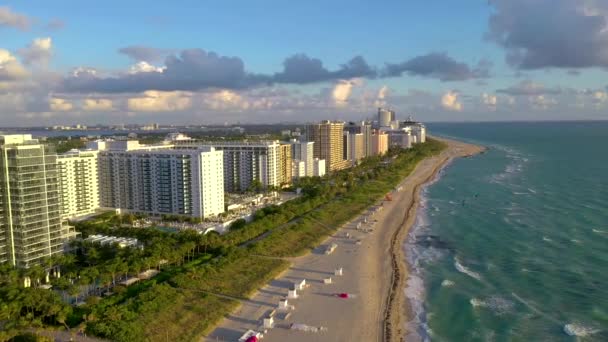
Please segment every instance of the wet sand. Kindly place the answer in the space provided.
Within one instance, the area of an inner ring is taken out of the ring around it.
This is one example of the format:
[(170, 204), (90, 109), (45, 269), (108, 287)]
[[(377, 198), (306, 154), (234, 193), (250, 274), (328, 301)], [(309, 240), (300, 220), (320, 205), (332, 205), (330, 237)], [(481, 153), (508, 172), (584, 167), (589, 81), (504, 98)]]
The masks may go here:
[[(298, 292), (299, 298), (288, 300), (288, 304), (294, 306), (293, 310), (285, 311), (276, 310), (274, 317), (274, 328), (266, 330), (263, 340), (268, 342), (299, 341), (400, 341), (405, 339), (405, 324), (409, 319), (409, 305), (403, 291), (407, 278), (407, 269), (402, 244), (415, 220), (420, 187), (427, 182), (451, 159), (473, 155), (483, 151), (482, 147), (450, 140), (440, 139), (448, 143), (448, 148), (439, 155), (420, 162), (412, 173), (396, 187), (403, 190), (393, 192), (393, 201), (379, 201), (359, 216), (354, 218), (312, 252), (304, 256), (290, 259), (292, 266), (277, 278), (256, 293), (251, 299), (242, 303), (237, 310), (226, 317), (205, 340), (210, 341), (237, 341), (242, 334), (249, 329), (259, 331), (264, 317), (277, 308), (280, 299), (285, 298), (293, 283), (306, 279), (307, 287)], [(313, 327), (324, 327), (320, 332), (302, 332), (288, 329), (293, 322)], [(327, 256), (324, 252), (325, 246), (337, 244), (335, 251)], [(333, 275), (337, 268), (343, 268), (343, 276)], [(338, 297), (337, 293), (349, 293), (349, 298), (345, 299)], [(360, 221), (362, 228), (372, 231), (366, 232), (356, 229)], [(331, 277), (333, 283), (325, 284), (323, 280)], [(362, 223), (364, 217), (368, 217), (368, 223)], [(285, 312), (291, 313), (285, 318)]]

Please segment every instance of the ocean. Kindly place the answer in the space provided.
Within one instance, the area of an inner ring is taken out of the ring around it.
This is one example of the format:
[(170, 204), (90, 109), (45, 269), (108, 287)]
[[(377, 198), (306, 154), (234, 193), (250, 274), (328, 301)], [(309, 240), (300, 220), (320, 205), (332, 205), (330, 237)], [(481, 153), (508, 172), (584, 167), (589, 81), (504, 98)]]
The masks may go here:
[(429, 133), (483, 145), (489, 148), (486, 153), (470, 158), (455, 160), (441, 171), (437, 178), (422, 191), (421, 209), (404, 247), (412, 272), (406, 292), (413, 305), (415, 320), (410, 323), (412, 340), (453, 341), (608, 341), (608, 122), (563, 122), (559, 123), (496, 123), (428, 124)]

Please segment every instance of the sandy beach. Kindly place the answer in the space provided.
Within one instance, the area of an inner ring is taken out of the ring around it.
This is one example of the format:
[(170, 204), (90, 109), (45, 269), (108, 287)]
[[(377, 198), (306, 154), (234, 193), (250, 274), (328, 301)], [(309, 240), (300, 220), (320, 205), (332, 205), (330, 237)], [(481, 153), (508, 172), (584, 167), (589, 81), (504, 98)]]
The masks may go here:
[[(271, 342), (296, 341), (403, 341), (406, 334), (405, 324), (408, 320), (409, 305), (403, 291), (408, 274), (402, 244), (415, 220), (418, 194), (421, 186), (432, 179), (445, 163), (454, 158), (469, 156), (482, 152), (483, 147), (443, 139), (449, 146), (440, 155), (421, 161), (413, 172), (398, 185), (391, 201), (380, 201), (362, 214), (349, 222), (320, 246), (305, 256), (288, 259), (293, 263), (290, 268), (254, 295), (251, 300), (244, 301), (237, 310), (224, 319), (205, 341), (237, 341), (242, 334), (250, 329), (259, 331), (264, 317), (274, 313), (273, 328), (267, 330), (262, 340)], [(298, 298), (288, 299), (289, 310), (276, 310), (280, 300), (286, 297), (294, 282), (299, 282), (306, 279), (306, 286), (301, 291), (297, 291)], [(322, 330), (315, 333), (288, 329), (293, 322)], [(336, 248), (329, 256), (324, 253), (326, 246), (336, 244)], [(349, 298), (341, 298), (335, 294), (347, 293)], [(335, 275), (335, 269), (343, 269), (342, 275)], [(330, 285), (324, 282), (331, 277)], [(362, 229), (356, 229), (360, 222)], [(367, 217), (367, 223), (362, 222)]]

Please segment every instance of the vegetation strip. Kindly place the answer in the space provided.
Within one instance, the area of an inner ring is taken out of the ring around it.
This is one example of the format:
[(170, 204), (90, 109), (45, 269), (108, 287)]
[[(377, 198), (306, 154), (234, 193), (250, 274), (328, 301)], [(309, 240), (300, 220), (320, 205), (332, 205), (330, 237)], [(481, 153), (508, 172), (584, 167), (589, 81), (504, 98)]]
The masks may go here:
[[(108, 297), (90, 296), (82, 306), (73, 308), (60, 300), (58, 292), (41, 289), (36, 283), (29, 291), (32, 298), (43, 296), (46, 303), (56, 303), (52, 310), (14, 294), (20, 291), (22, 275), (3, 269), (0, 273), (0, 300), (13, 306), (0, 305), (0, 339), (8, 339), (24, 328), (64, 324), (72, 328), (85, 329), (89, 333), (116, 341), (151, 340), (193, 340), (201, 337), (224, 316), (235, 308), (238, 302), (229, 298), (246, 298), (289, 266), (287, 262), (278, 258), (304, 254), (346, 222), (389, 192), (425, 158), (439, 153), (445, 146), (441, 143), (430, 139), (424, 144), (420, 144), (409, 150), (391, 150), (386, 156), (367, 158), (357, 167), (337, 172), (328, 177), (304, 178), (294, 184), (294, 188), (301, 188), (303, 196), (278, 206), (271, 206), (255, 213), (253, 222), (236, 224), (230, 232), (222, 236), (212, 233), (203, 236), (192, 232), (167, 233), (152, 229), (122, 227), (126, 221), (132, 221), (134, 217), (106, 215), (89, 222), (78, 223), (76, 228), (86, 236), (98, 233), (116, 236), (136, 237), (143, 245), (143, 250), (135, 248), (100, 247), (82, 243), (77, 246), (80, 253), (67, 257), (75, 260), (50, 260), (48, 267), (62, 270), (63, 276), (52, 281), (55, 289), (69, 295), (87, 284), (96, 289), (111, 289), (112, 295)], [(150, 268), (161, 271), (156, 277), (127, 287), (114, 285), (120, 279), (127, 278)], [(42, 279), (41, 274), (31, 274), (33, 279)]]

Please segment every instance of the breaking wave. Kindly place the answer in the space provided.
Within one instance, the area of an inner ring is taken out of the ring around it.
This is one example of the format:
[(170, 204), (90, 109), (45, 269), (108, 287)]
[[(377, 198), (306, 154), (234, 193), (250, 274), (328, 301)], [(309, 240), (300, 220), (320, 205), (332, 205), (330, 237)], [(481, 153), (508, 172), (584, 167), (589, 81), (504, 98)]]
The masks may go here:
[(465, 274), (471, 277), (481, 281), (482, 278), (480, 274), (471, 270), (466, 267), (462, 265), (457, 257), (454, 257), (454, 265), (456, 269), (460, 272)]
[(515, 305), (515, 303), (502, 297), (498, 296), (493, 296), (483, 300), (477, 298), (473, 298), (469, 301), (473, 307), (481, 307), (486, 308), (497, 314), (503, 314), (511, 311)]
[(563, 329), (565, 333), (571, 336), (584, 337), (592, 335), (598, 333), (600, 330), (592, 327), (583, 325), (578, 323), (567, 323), (569, 324), (565, 324)]

